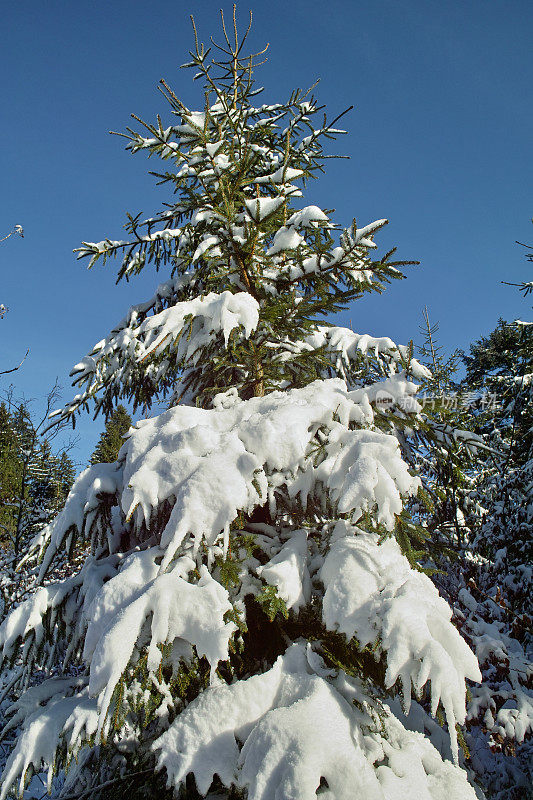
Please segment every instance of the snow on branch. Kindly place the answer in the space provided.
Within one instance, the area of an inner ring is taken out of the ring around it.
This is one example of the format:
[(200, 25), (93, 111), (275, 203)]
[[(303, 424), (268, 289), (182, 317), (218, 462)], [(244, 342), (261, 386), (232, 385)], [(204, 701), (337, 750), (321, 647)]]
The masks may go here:
[(288, 610), (292, 609), (296, 612), (310, 600), (311, 594), (311, 582), (308, 564), (308, 547), (307, 534), (306, 530), (294, 531), (288, 541), (266, 564), (258, 567), (256, 572), (269, 585), (275, 587), (279, 596), (285, 604)]
[(399, 366), (408, 367), (409, 372), (416, 380), (425, 381), (431, 377), (430, 371), (415, 359), (409, 356), (408, 346), (395, 344), (389, 337), (373, 337), (367, 334), (358, 334), (348, 328), (335, 326), (319, 326), (314, 334), (309, 336), (305, 344), (316, 349), (323, 347), (341, 376), (345, 377), (362, 357), (372, 357), (379, 361), (387, 374)]
[(39, 703), (35, 711), (24, 718), (22, 730), (16, 744), (7, 761), (2, 777), (0, 800), (5, 800), (13, 783), (19, 778), (19, 793), (21, 797), (24, 791), (26, 773), (31, 767), (37, 773), (44, 764), (48, 771), (47, 790), (51, 793), (56, 754), (61, 739), (74, 753), (79, 747), (82, 741), (87, 740), (96, 732), (98, 717), (95, 700), (89, 697), (87, 688), (66, 698), (60, 685), (51, 684), (58, 691), (50, 700), (44, 694), (51, 681), (47, 681), (39, 687), (35, 687), (40, 693), (40, 700), (49, 700), (43, 708)]
[(243, 328), (243, 337), (248, 338), (257, 326), (259, 317), (258, 303), (250, 294), (243, 292), (233, 293), (225, 291), (220, 294), (213, 293), (187, 301), (179, 302), (139, 321), (136, 309), (105, 339), (95, 345), (92, 352), (75, 366), (71, 374), (79, 386), (86, 384), (86, 389), (64, 408), (54, 412), (53, 416), (63, 418), (70, 416), (103, 389), (115, 386), (125, 390), (135, 378), (135, 370), (149, 360), (164, 354), (179, 364), (195, 364), (200, 351), (212, 341), (213, 337), (222, 333), (226, 348), (231, 332), (237, 328)]
[[(152, 529), (165, 553), (161, 570), (166, 569), (183, 543), (193, 542), (195, 553), (203, 540), (209, 549), (221, 539), (227, 547), (230, 526), (240, 511), (251, 513), (255, 507), (269, 502), (273, 514), (280, 500), (299, 497), (303, 507), (324, 487), (339, 510), (356, 522), (362, 514), (376, 508), (378, 521), (391, 531), (402, 508), (402, 497), (417, 493), (420, 479), (411, 477), (394, 436), (366, 428), (354, 429), (353, 424), (371, 427), (374, 415), (365, 389), (349, 393), (342, 379), (329, 379), (284, 393), (278, 392), (210, 410), (186, 406), (175, 407), (153, 419), (140, 422), (124, 444), (117, 465), (97, 465), (102, 473), (89, 468), (76, 482), (65, 507), (52, 528), (40, 574), (45, 575), (53, 557), (74, 530), (95, 540), (91, 529), (107, 518), (96, 514), (97, 498), (105, 495), (107, 504), (118, 503), (124, 525), (141, 535), (143, 528)], [(170, 503), (170, 516), (162, 528), (153, 527), (163, 503)], [(106, 541), (105, 528), (98, 527), (96, 541)], [(210, 504), (205, 504), (205, 486), (210, 492)], [(108, 535), (111, 549), (114, 536)]]
[(14, 227), (9, 233), (1, 238), (0, 237), (0, 242), (6, 241), (9, 238), (13, 235), (17, 235), (21, 237), (22, 238), (24, 238), (24, 232), (23, 227), (19, 224), (18, 224), (14, 226)]
[(151, 674), (157, 674), (162, 655), (158, 645), (178, 639), (195, 647), (199, 657), (206, 656), (211, 668), (211, 679), (215, 678), (215, 671), (219, 661), (228, 659), (228, 643), (236, 628), (233, 622), (224, 623), (224, 614), (232, 610), (227, 591), (211, 577), (206, 567), (200, 567), (200, 580), (196, 583), (187, 582), (187, 574), (196, 567), (194, 561), (186, 557), (179, 559), (171, 572), (157, 576), (146, 583), (146, 575), (139, 574), (139, 562), (153, 569), (153, 552), (147, 551), (131, 555), (121, 572), (103, 587), (87, 612), (89, 623), (83, 657), (91, 664), (89, 689), (91, 696), (98, 697), (99, 730), (103, 729), (107, 712), (116, 686), (127, 667), (144, 625), (149, 619), (151, 627), (148, 642), (147, 670)]
[(320, 658), (299, 644), (293, 644), (269, 671), (230, 685), (212, 686), (195, 699), (154, 743), (158, 769), (165, 769), (169, 786), (179, 789), (189, 774), (193, 774), (200, 794), (206, 794), (216, 773), (224, 786), (246, 789), (249, 800), (313, 797), (323, 779), (329, 788), (324, 795), (346, 800), (356, 797), (378, 800), (401, 796), (427, 800), (475, 800), (475, 794), (462, 771), (443, 761), (433, 746), (420, 735), (408, 731), (383, 709), (380, 723), (377, 717), (358, 709), (371, 707), (372, 702), (361, 686), (339, 676), (336, 687), (322, 677), (327, 671), (319, 666)]
[[(343, 513), (351, 514), (355, 521), (364, 511), (377, 505), (379, 520), (391, 530), (394, 526), (394, 513), (401, 511), (401, 495), (415, 494), (420, 483), (408, 473), (395, 438), (379, 432), (351, 429), (350, 422), (371, 424), (372, 412), (367, 397), (360, 397), (354, 402), (341, 379), (313, 382), (303, 389), (273, 393), (225, 408), (210, 410), (182, 407), (173, 408), (157, 418), (141, 423), (125, 444), (122, 453), (125, 463), (121, 503), (123, 512), (138, 525), (150, 519), (153, 509), (169, 498), (175, 499), (171, 515), (161, 535), (161, 545), (166, 551), (163, 568), (169, 563), (186, 537), (192, 535), (197, 550), (203, 538), (208, 546), (214, 544), (222, 533), (227, 546), (229, 527), (239, 511), (250, 512), (268, 500), (274, 513), (278, 499), (285, 492), (291, 497), (299, 496), (304, 507), (318, 484), (325, 486)], [(323, 428), (323, 457), (316, 464), (317, 432)], [(205, 486), (210, 486), (210, 504), (205, 503)], [(369, 474), (362, 480), (365, 469)]]
[[(61, 625), (57, 625), (65, 615), (73, 617), (77, 613), (81, 614), (84, 607), (89, 605), (95, 595), (107, 580), (114, 576), (123, 557), (119, 555), (112, 555), (105, 558), (96, 559), (90, 556), (80, 571), (63, 581), (40, 587), (9, 614), (0, 626), (1, 663), (9, 662), (13, 657), (19, 645), (23, 644), (30, 650), (40, 652), (45, 639), (46, 632), (57, 627), (53, 644), (59, 651), (64, 644), (65, 649), (65, 660), (76, 651), (84, 637), (88, 621), (82, 616), (75, 630), (71, 634), (68, 642), (63, 642), (59, 632)], [(29, 668), (31, 673), (31, 658)]]
[(481, 675), (476, 658), (451, 622), (451, 610), (427, 576), (412, 569), (393, 537), (379, 544), (377, 535), (356, 531), (357, 535), (341, 520), (333, 533), (333, 542), (319, 574), (326, 589), (323, 604), (323, 619), (329, 629), (337, 629), (349, 638), (356, 637), (362, 647), (377, 640), (387, 659), (386, 685), (391, 688), (399, 677), (402, 684), (406, 714), (410, 708), (411, 684), (419, 696), (427, 680), (431, 681), (431, 698), (433, 715), (441, 701), (447, 719), (454, 760), (458, 761), (456, 722), (463, 724), (466, 716), (465, 699), (465, 678), (480, 682)]

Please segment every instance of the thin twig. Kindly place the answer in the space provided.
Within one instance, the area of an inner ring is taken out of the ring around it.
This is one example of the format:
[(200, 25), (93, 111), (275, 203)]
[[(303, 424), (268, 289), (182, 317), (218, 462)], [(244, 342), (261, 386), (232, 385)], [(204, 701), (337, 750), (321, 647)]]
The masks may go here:
[(120, 782), (144, 775), (154, 774), (154, 769), (151, 768), (132, 773), (126, 774), (117, 778), (109, 780), (96, 786), (93, 786), (81, 792), (63, 796), (60, 795), (60, 800), (81, 800), (82, 797), (88, 796), (100, 790), (106, 789)]
[(29, 353), (29, 348), (28, 348), (24, 357), (17, 367), (16, 365), (16, 367), (6, 370), (0, 371), (0, 375), (7, 374), (19, 370), (22, 365), (26, 359)]

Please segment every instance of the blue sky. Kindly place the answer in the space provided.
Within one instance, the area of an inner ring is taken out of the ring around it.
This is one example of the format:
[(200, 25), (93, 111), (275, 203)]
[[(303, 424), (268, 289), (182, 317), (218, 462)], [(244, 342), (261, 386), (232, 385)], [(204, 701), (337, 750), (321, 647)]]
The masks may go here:
[[(533, 9), (530, 1), (382, 0), (272, 1), (239, 3), (238, 16), (244, 24), (250, 6), (254, 12), (253, 47), (270, 43), (269, 60), (257, 75), (267, 102), (285, 99), (294, 87), (306, 87), (320, 77), (317, 95), (333, 114), (355, 104), (343, 123), (349, 134), (332, 147), (334, 152), (350, 155), (351, 161), (329, 161), (327, 175), (307, 187), (306, 202), (336, 209), (335, 220), (347, 225), (355, 215), (360, 225), (384, 216), (391, 222), (377, 241), (386, 249), (397, 244), (400, 257), (422, 261), (384, 295), (357, 302), (343, 318), (357, 331), (387, 336), (403, 343), (417, 336), (424, 304), (440, 327), (440, 342), (449, 350), (462, 347), (494, 328), (498, 316), (527, 318), (531, 304), (500, 280), (531, 280), (531, 267), (515, 240), (533, 243), (531, 149), (533, 123), (531, 34)], [(179, 70), (191, 45), (190, 12), (194, 13), (201, 38), (218, 35), (220, 0), (161, 0), (155, 5), (135, 0), (97, 0), (92, 3), (27, 0), (3, 5), (0, 57), (3, 144), (1, 151), (0, 237), (20, 222), (26, 235), (0, 244), (0, 300), (11, 309), (0, 323), (0, 370), (14, 364), (31, 348), (23, 368), (11, 377), (18, 392), (40, 400), (58, 376), (68, 400), (70, 368), (120, 319), (131, 304), (145, 299), (165, 276), (148, 270), (133, 283), (115, 285), (114, 262), (89, 270), (71, 254), (81, 241), (121, 237), (126, 212), (152, 214), (167, 197), (147, 173), (154, 164), (124, 151), (122, 140), (108, 135), (108, 130), (124, 130), (132, 111), (151, 122), (158, 111), (169, 120), (165, 102), (155, 87), (163, 76), (189, 106), (202, 107), (201, 86), (192, 83), (189, 71)], [(102, 425), (83, 417), (76, 429), (81, 438), (75, 457), (84, 462), (94, 447)], [(9, 376), (0, 377), (0, 391), (7, 386)]]

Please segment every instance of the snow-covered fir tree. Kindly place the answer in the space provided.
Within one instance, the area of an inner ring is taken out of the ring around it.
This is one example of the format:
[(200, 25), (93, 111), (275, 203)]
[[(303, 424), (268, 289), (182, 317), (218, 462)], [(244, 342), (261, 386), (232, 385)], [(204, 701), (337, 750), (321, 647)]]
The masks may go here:
[[(386, 220), (342, 229), (326, 209), (302, 203), (302, 187), (324, 167), (324, 142), (340, 133), (310, 92), (295, 91), (286, 103), (260, 104), (252, 75), (257, 56), (246, 56), (236, 30), (224, 28), (215, 63), (196, 37), (189, 65), (206, 85), (201, 111), (190, 110), (162, 83), (174, 120), (127, 133), (128, 147), (163, 159), (159, 180), (173, 191), (163, 211), (146, 220), (130, 216), (125, 240), (84, 243), (78, 254), (94, 262), (121, 255), (119, 278), (131, 278), (150, 263), (168, 274), (151, 299), (138, 305), (73, 370), (80, 392), (57, 416), (66, 420), (91, 404), (107, 415), (121, 399), (147, 412), (156, 398), (169, 397), (169, 410), (134, 426), (114, 463), (96, 463), (78, 477), (60, 515), (33, 543), (41, 554), (40, 586), (0, 627), (2, 662), (16, 666), (11, 688), (19, 694), (9, 711), (6, 731), (21, 729), (3, 771), (0, 799), (44, 767), (50, 776), (69, 765), (60, 796), (202, 797), (259, 800), (401, 800), (472, 800), (477, 796), (460, 765), (458, 730), (465, 720), (466, 679), (480, 680), (477, 660), (451, 621), (451, 609), (416, 562), (425, 557), (419, 528), (409, 516), (406, 504), (422, 490), (408, 442), (423, 420), (415, 381), (429, 377), (407, 347), (325, 323), (323, 317), (401, 276), (401, 262), (373, 257), (375, 236)], [(82, 567), (62, 582), (47, 580), (61, 551), (88, 552)], [(414, 693), (416, 714), (406, 717)], [(444, 733), (425, 707), (448, 728)]]
[[(508, 323), (500, 319), (497, 326), (488, 337), (483, 337), (471, 346), (469, 355), (464, 358), (467, 372), (464, 384), (481, 395), (478, 403), (481, 407), (476, 416), (478, 429), (484, 433), (496, 452), (496, 457), (486, 461), (478, 480), (478, 493), (485, 510), (485, 518), (481, 527), (478, 545), (482, 553), (492, 560), (496, 558), (507, 574), (516, 567), (523, 572), (522, 578), (516, 575), (514, 591), (522, 584), (517, 606), (523, 607), (523, 599), (532, 595), (531, 575), (526, 567), (531, 563), (533, 553), (529, 523), (530, 513), (531, 485), (530, 474), (533, 456), (533, 324), (522, 321)], [(509, 529), (514, 532), (509, 536)]]

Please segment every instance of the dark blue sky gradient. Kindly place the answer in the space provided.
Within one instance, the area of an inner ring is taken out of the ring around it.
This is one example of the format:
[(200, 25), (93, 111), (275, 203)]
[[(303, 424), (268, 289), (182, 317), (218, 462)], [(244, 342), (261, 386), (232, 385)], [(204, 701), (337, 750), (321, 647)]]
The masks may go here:
[[(432, 320), (440, 322), (441, 343), (448, 349), (463, 347), (493, 328), (499, 316), (528, 318), (530, 303), (499, 281), (532, 279), (517, 240), (533, 243), (531, 188), (533, 6), (529, 0), (477, 2), (413, 0), (257, 2), (239, 3), (238, 16), (244, 24), (250, 5), (255, 15), (251, 44), (258, 49), (270, 41), (269, 62), (256, 74), (266, 103), (286, 99), (293, 87), (306, 87), (321, 77), (317, 95), (333, 115), (353, 103), (356, 107), (343, 121), (348, 132), (331, 149), (351, 156), (351, 161), (329, 161), (327, 175), (308, 186), (305, 202), (336, 209), (335, 220), (347, 226), (354, 215), (361, 225), (385, 216), (391, 223), (376, 239), (383, 250), (397, 244), (399, 257), (423, 262), (383, 295), (359, 301), (342, 319), (357, 331), (390, 336), (401, 344), (417, 337), (423, 305), (428, 304)], [(201, 38), (218, 37), (220, 1), (195, 2), (119, 0), (86, 2), (28, 0), (3, 4), (0, 57), (2, 123), (0, 237), (20, 222), (26, 235), (0, 244), (0, 300), (11, 309), (0, 323), (0, 369), (13, 365), (29, 346), (31, 352), (22, 369), (11, 377), (18, 391), (39, 399), (58, 376), (69, 398), (68, 370), (121, 318), (131, 304), (147, 298), (166, 275), (147, 268), (139, 280), (116, 286), (114, 262), (88, 270), (71, 252), (83, 240), (121, 238), (125, 212), (152, 214), (168, 196), (165, 189), (157, 189), (147, 172), (157, 164), (123, 151), (123, 141), (106, 133), (126, 128), (131, 111), (151, 122), (159, 111), (164, 123), (171, 118), (156, 85), (164, 76), (187, 105), (202, 108), (201, 85), (191, 83), (191, 71), (179, 70), (192, 43), (188, 13), (194, 13)], [(102, 426), (83, 418), (76, 429), (82, 437), (76, 458), (82, 462), (92, 450)], [(8, 385), (10, 376), (2, 376), (0, 390)]]

